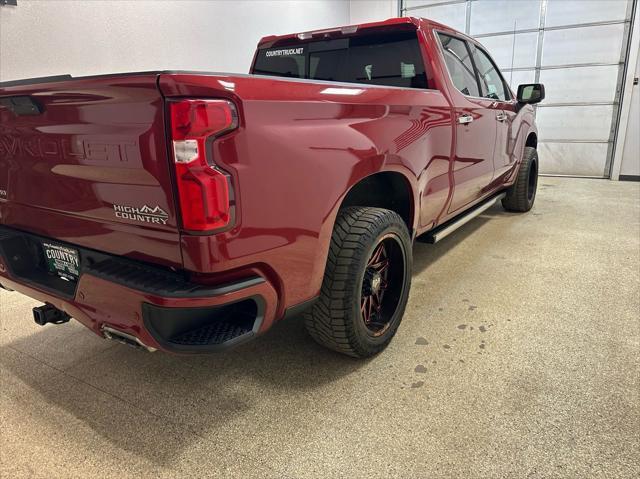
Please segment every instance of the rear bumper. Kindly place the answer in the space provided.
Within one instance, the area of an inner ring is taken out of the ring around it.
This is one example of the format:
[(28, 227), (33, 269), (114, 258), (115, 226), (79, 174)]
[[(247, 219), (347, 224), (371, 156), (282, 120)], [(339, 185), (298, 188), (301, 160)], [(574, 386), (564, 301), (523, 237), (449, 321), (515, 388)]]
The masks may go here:
[(62, 243), (66, 246), (77, 249), (80, 254), (80, 272), (77, 282), (59, 284), (59, 279), (44, 271), (38, 256), (38, 243), (42, 241), (56, 241), (0, 226), (0, 284), (6, 288), (18, 291), (41, 302), (51, 304), (76, 319), (99, 335), (104, 337), (104, 327), (136, 337), (145, 347), (179, 353), (211, 352), (240, 344), (267, 330), (275, 320), (278, 298), (276, 291), (267, 279), (250, 271), (232, 282), (213, 286), (191, 283), (178, 273)]

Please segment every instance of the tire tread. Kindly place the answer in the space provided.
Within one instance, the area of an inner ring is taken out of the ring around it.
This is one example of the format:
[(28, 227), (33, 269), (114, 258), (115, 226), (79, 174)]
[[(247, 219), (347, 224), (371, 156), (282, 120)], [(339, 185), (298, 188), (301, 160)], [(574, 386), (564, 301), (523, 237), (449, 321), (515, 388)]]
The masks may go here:
[(533, 205), (533, 201), (528, 201), (528, 184), (530, 169), (537, 166), (538, 157), (536, 149), (531, 147), (525, 147), (523, 155), (523, 159), (519, 169), (517, 178), (513, 185), (507, 191), (507, 196), (502, 201), (502, 205), (507, 211), (520, 212), (526, 212), (530, 210)]
[[(353, 308), (354, 294), (360, 286), (357, 282), (360, 265), (371, 244), (377, 237), (379, 233), (390, 226), (401, 227), (404, 236), (410, 247), (409, 235), (404, 222), (398, 214), (390, 210), (368, 207), (348, 207), (339, 212), (331, 239), (324, 277), (319, 298), (314, 305), (304, 316), (306, 328), (314, 340), (328, 348), (353, 357), (367, 357), (384, 349), (395, 333), (396, 326), (385, 342), (374, 347), (365, 343), (354, 326), (351, 312)], [(406, 306), (406, 298), (402, 307)]]

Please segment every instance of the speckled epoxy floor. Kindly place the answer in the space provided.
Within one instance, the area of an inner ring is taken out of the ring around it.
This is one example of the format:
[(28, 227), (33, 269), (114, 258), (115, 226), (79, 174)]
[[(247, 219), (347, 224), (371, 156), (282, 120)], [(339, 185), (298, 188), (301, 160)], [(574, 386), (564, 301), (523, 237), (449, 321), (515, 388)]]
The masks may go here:
[(581, 179), (541, 178), (538, 202), (530, 215), (508, 214), (495, 207), (434, 247), (416, 243), (413, 287), (405, 320), (388, 350), (370, 361), (357, 361), (326, 351), (307, 338), (301, 321), (285, 321), (263, 338), (226, 354), (186, 358), (144, 353), (102, 340), (76, 323), (40, 328), (30, 318), (35, 302), (16, 293), (0, 292), (0, 477), (301, 477), (433, 478), (442, 477), (639, 477), (640, 469), (640, 184)]

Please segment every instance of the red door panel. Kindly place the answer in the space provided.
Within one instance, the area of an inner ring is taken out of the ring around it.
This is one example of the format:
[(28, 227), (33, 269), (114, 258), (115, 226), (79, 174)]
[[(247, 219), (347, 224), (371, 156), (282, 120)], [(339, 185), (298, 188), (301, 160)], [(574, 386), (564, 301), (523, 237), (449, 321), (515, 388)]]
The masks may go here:
[[(494, 173), (493, 159), (496, 134), (496, 127), (495, 112), (490, 102), (481, 99), (461, 98), (456, 106), (466, 103), (466, 108), (456, 108), (457, 117), (456, 134), (456, 151), (454, 159), (454, 191), (452, 201), (449, 208), (449, 213), (453, 213), (483, 195), (487, 186), (491, 183)], [(469, 123), (459, 123), (465, 120)]]

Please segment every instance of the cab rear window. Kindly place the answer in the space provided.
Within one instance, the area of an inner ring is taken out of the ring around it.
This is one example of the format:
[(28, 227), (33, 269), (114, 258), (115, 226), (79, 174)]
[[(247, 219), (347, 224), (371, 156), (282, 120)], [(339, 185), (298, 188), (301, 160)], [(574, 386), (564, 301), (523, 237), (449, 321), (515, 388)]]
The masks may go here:
[(253, 70), (254, 74), (263, 75), (377, 85), (411, 88), (428, 88), (428, 80), (426, 76), (416, 31), (361, 35), (345, 38), (326, 40), (314, 40), (269, 48), (259, 49)]

